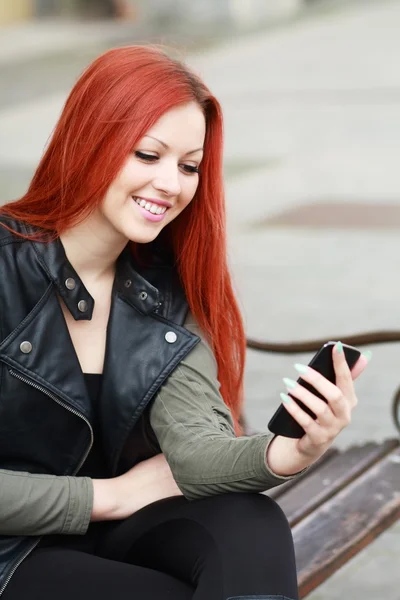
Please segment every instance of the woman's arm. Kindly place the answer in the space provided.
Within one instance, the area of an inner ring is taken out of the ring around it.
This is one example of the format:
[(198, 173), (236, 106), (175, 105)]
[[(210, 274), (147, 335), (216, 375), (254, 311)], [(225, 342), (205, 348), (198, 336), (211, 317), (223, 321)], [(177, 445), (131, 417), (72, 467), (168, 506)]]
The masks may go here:
[(117, 520), (126, 518), (142, 508), (152, 503), (165, 498), (183, 495), (174, 479), (169, 466), (163, 454), (159, 454), (141, 462), (122, 475), (111, 479), (93, 479), (94, 497), (91, 520), (95, 521), (102, 520)]
[[(291, 479), (294, 475), (282, 476), (273, 472), (267, 461), (268, 448), (274, 437), (269, 433), (248, 437), (236, 438), (231, 413), (220, 396), (216, 362), (212, 353), (206, 342), (202, 340), (179, 365), (160, 390), (152, 405), (150, 415), (151, 424), (178, 485), (188, 499), (235, 491), (264, 491)], [(185, 324), (187, 328), (199, 335), (199, 330), (193, 325)]]
[(87, 529), (91, 515), (93, 499), (93, 487), (90, 479), (86, 477), (55, 476), (5, 470), (0, 470), (0, 535), (42, 535), (59, 533), (64, 534), (84, 534)]
[[(323, 454), (338, 434), (350, 422), (350, 414), (357, 401), (354, 390), (353, 381), (367, 365), (366, 357), (361, 358), (351, 374), (342, 353), (334, 351), (334, 361), (337, 385), (331, 383), (311, 369), (304, 367), (301, 376), (312, 384), (329, 402), (324, 402), (300, 386), (291, 387), (290, 392), (304, 402), (319, 418), (315, 422), (288, 397), (287, 409), (307, 432), (300, 440), (293, 440), (268, 433), (250, 437), (235, 438), (231, 415), (219, 392), (216, 361), (206, 342), (202, 340), (183, 361), (161, 389), (154, 401), (150, 415), (152, 426), (180, 489), (188, 499), (233, 491), (264, 491), (302, 473)], [(185, 326), (202, 336), (195, 324)]]
[(91, 479), (87, 477), (56, 476), (6, 470), (0, 470), (0, 535), (28, 535), (75, 534), (80, 535), (85, 534), (91, 521), (123, 519), (152, 502), (169, 497), (182, 495), (172, 475), (171, 470), (163, 455), (160, 454), (138, 464), (121, 476), (108, 479)]

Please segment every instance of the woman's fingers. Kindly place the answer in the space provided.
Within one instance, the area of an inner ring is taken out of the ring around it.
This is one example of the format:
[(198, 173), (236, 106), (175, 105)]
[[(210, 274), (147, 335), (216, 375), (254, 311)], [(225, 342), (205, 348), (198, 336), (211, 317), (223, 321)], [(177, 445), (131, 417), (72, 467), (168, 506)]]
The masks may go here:
[(349, 423), (351, 410), (357, 405), (357, 399), (354, 388), (353, 377), (356, 376), (364, 370), (368, 361), (367, 357), (361, 357), (355, 367), (355, 372), (351, 372), (347, 363), (343, 349), (343, 345), (340, 342), (333, 347), (332, 356), (336, 380), (336, 385), (328, 380), (322, 375), (310, 367), (299, 364), (295, 365), (296, 370), (301, 374), (301, 378), (312, 386), (327, 401), (328, 405), (322, 401), (316, 396), (292, 380), (286, 379), (284, 381), (292, 394), (303, 402), (316, 415), (319, 422), (324, 425), (329, 426), (331, 422), (331, 412), (335, 418), (340, 419), (340, 425), (343, 426)]
[(353, 381), (357, 379), (365, 369), (367, 366), (371, 357), (371, 353), (369, 352), (365, 352), (367, 353), (362, 354), (357, 362), (353, 368), (351, 372)]
[[(304, 405), (312, 411), (316, 417), (320, 425), (331, 428), (334, 423), (334, 415), (329, 405), (323, 400), (322, 400), (301, 385), (289, 379), (285, 378), (283, 381), (294, 398), (301, 401)], [(304, 421), (308, 424), (308, 418)], [(297, 410), (295, 414), (300, 414)], [(286, 405), (289, 404), (286, 400)]]
[(284, 382), (292, 396), (303, 403), (316, 417), (316, 421), (285, 393), (281, 395), (286, 409), (316, 443), (323, 443), (335, 437), (351, 420), (351, 412), (357, 403), (353, 380), (363, 371), (368, 363), (368, 356), (361, 356), (353, 370), (351, 371), (346, 360), (342, 343), (338, 342), (332, 350), (332, 357), (336, 381), (335, 385), (317, 371), (306, 365), (296, 364), (295, 368), (301, 375), (301, 379), (312, 386), (326, 401), (322, 400), (315, 394), (299, 383), (290, 379), (284, 379)]
[(304, 365), (296, 364), (295, 367), (301, 374), (302, 379), (313, 386), (317, 392), (319, 392), (323, 398), (325, 398), (335, 416), (348, 421), (349, 409), (345, 394), (353, 394), (353, 384), (350, 371), (346, 362), (342, 357), (338, 357), (337, 363), (335, 369), (339, 375), (341, 382), (344, 387), (343, 389), (329, 381), (322, 375), (310, 367)]
[[(352, 410), (357, 403), (353, 380), (363, 371), (368, 363), (369, 357), (365, 355), (361, 356), (351, 372), (346, 360), (342, 343), (338, 342), (332, 350), (332, 357), (335, 374), (336, 384), (334, 384), (309, 366), (296, 364), (295, 368), (301, 375), (300, 383), (289, 379), (283, 379), (293, 399), (286, 394), (280, 394), (286, 410), (304, 430), (305, 434), (298, 442), (298, 450), (303, 454), (315, 457), (320, 456), (329, 446), (342, 429), (350, 423)], [(308, 410), (315, 415), (316, 419), (308, 414)], [(319, 395), (327, 401), (321, 400)]]
[[(309, 415), (289, 396), (285, 394), (280, 394), (285, 408), (289, 413), (304, 430), (311, 442), (317, 446), (325, 444), (331, 441), (336, 435), (329, 427), (323, 426), (317, 422)], [(327, 406), (323, 401), (316, 398), (321, 402)], [(329, 406), (327, 407), (330, 412)]]
[[(357, 398), (355, 393), (354, 384), (351, 371), (346, 360), (342, 343), (338, 342), (333, 348), (332, 353), (333, 364), (336, 378), (336, 387), (338, 391), (337, 395), (330, 402), (333, 411), (339, 418), (348, 413), (348, 408), (353, 409), (357, 403)], [(340, 396), (342, 397), (345, 402), (341, 401)]]

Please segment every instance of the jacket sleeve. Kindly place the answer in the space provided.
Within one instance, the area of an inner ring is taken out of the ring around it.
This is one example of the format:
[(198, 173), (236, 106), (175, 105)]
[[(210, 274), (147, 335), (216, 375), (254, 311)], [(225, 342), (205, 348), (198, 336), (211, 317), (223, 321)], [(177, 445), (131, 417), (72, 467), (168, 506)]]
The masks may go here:
[[(161, 448), (169, 464), (177, 484), (186, 498), (191, 500), (212, 495), (230, 492), (263, 492), (296, 476), (283, 477), (271, 472), (266, 461), (267, 448), (275, 435), (268, 433), (247, 437), (236, 437), (230, 411), (225, 404), (219, 391), (219, 383), (217, 377), (217, 366), (213, 353), (203, 337), (200, 343), (193, 349), (170, 376), (157, 394), (150, 410), (150, 421)], [(201, 333), (194, 322), (186, 322), (185, 327), (201, 337)]]
[(91, 479), (86, 477), (74, 477), (33, 474), (0, 469), (0, 535), (36, 535), (59, 534), (84, 534), (89, 526), (93, 502), (93, 487)]

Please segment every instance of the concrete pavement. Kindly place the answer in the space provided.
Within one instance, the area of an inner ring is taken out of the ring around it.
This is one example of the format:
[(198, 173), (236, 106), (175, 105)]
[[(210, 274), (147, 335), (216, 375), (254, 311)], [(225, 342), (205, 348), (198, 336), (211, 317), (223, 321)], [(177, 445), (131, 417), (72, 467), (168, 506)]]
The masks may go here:
[[(373, 219), (365, 218), (366, 206), (379, 214), (385, 205), (399, 211), (400, 191), (397, 158), (400, 147), (400, 110), (396, 98), (400, 93), (400, 76), (394, 56), (400, 56), (400, 40), (397, 34), (400, 21), (400, 2), (384, 2), (364, 8), (357, 7), (311, 20), (267, 36), (260, 34), (245, 43), (227, 46), (192, 60), (221, 99), (225, 111), (227, 135), (226, 164), (248, 164), (248, 169), (236, 177), (233, 168), (228, 183), (228, 208), (232, 263), (247, 322), (247, 331), (254, 337), (281, 340), (293, 340), (324, 335), (332, 337), (370, 329), (396, 328), (398, 321), (398, 287), (395, 276), (399, 253), (397, 230), (392, 228), (392, 216), (376, 227)], [(382, 438), (393, 433), (388, 412), (389, 398), (399, 383), (400, 345), (376, 347), (370, 369), (359, 382), (360, 407), (351, 427), (342, 434), (340, 442), (345, 445), (353, 441)], [(265, 424), (278, 396), (281, 375), (291, 369), (292, 357), (267, 357), (251, 352), (248, 367), (248, 389), (253, 405), (248, 415), (258, 424)], [(316, 203), (325, 206), (325, 222), (315, 227), (312, 210), (308, 211), (308, 220), (299, 225), (293, 213)], [(350, 228), (346, 222), (349, 205), (359, 212), (359, 221)]]
[[(223, 103), (226, 125), (226, 158), (229, 246), (232, 268), (249, 335), (260, 339), (293, 340), (319, 336), (329, 338), (371, 329), (400, 329), (398, 268), (400, 261), (398, 226), (400, 222), (400, 184), (398, 164), (400, 145), (400, 35), (400, 1), (383, 0), (337, 9), (275, 31), (261, 32), (241, 40), (237, 38), (188, 57), (189, 62), (199, 71)], [(0, 183), (4, 201), (23, 192), (64, 102), (73, 75), (70, 70), (63, 89), (61, 77), (57, 87), (27, 100), (0, 105)], [(399, 600), (397, 563), (400, 546), (400, 525), (395, 526), (308, 597), (312, 600), (340, 598)], [(370, 367), (357, 384), (359, 404), (352, 423), (338, 438), (338, 446), (396, 435), (389, 414), (390, 397), (400, 384), (400, 344), (375, 346)], [(292, 365), (296, 360), (307, 361), (309, 356), (266, 356), (249, 351), (246, 375), (247, 409), (249, 424), (258, 429), (265, 428), (283, 390), (282, 377), (295, 375)]]

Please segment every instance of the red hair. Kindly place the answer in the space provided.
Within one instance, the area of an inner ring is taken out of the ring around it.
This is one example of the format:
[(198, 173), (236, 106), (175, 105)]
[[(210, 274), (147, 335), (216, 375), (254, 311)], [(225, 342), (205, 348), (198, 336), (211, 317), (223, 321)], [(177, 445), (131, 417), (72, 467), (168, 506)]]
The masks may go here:
[[(44, 232), (35, 239), (55, 238), (87, 217), (98, 206), (135, 145), (166, 111), (182, 104), (195, 101), (203, 110), (206, 120), (205, 149), (198, 189), (193, 200), (183, 212), (164, 229), (160, 238), (169, 244), (173, 252), (189, 306), (196, 320), (210, 342), (216, 358), (223, 399), (232, 412), (238, 434), (242, 403), (243, 381), (246, 342), (241, 315), (235, 297), (227, 264), (225, 210), (222, 169), (223, 123), (220, 105), (202, 81), (183, 64), (155, 48), (146, 46), (130, 46), (110, 50), (99, 57), (86, 69), (71, 91), (47, 149), (38, 166), (26, 194), (18, 200), (1, 207), (0, 213), (37, 227)], [(131, 243), (135, 256), (140, 254), (139, 244)]]

